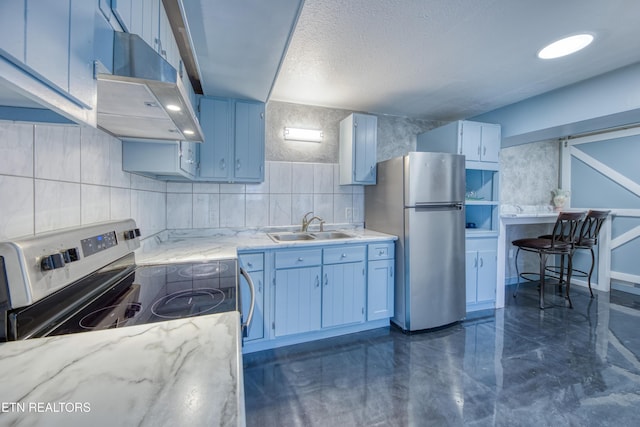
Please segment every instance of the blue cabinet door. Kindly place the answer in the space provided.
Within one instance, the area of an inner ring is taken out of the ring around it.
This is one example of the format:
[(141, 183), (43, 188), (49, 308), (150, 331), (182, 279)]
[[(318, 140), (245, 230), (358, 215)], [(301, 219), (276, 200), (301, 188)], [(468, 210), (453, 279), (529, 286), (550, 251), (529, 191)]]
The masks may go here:
[(467, 251), (465, 254), (465, 263), (466, 285), (466, 304), (473, 304), (477, 302), (477, 271), (478, 259), (476, 251)]
[(363, 322), (365, 317), (364, 311), (365, 303), (365, 271), (364, 262), (360, 262), (326, 265), (323, 266), (322, 300), (322, 328)]
[(478, 252), (478, 271), (477, 302), (488, 302), (495, 301), (496, 297), (497, 265), (497, 250), (483, 250)]
[(383, 260), (369, 261), (368, 267), (367, 288), (367, 320), (369, 321), (392, 317), (394, 313), (394, 259), (385, 259)]
[(234, 174), (237, 181), (262, 181), (264, 178), (264, 151), (265, 139), (264, 104), (260, 103), (240, 101), (236, 101), (235, 108), (235, 145)]
[(111, 8), (113, 13), (124, 31), (132, 33), (135, 33), (132, 28), (132, 15), (133, 17), (132, 9), (134, 3), (141, 4), (141, 1), (125, 0), (111, 0)]
[(376, 116), (361, 114), (354, 114), (354, 154), (353, 154), (355, 182), (364, 184), (368, 183), (375, 184), (376, 180), (376, 168), (377, 120)]
[(69, 93), (74, 97), (90, 107), (96, 106), (97, 86), (94, 77), (94, 37), (96, 9), (95, 2), (83, 0), (71, 0), (69, 51)]
[(230, 156), (230, 151), (233, 137), (232, 132), (233, 115), (232, 112), (233, 104), (231, 100), (214, 98), (200, 98), (200, 124), (203, 130), (205, 137), (205, 142), (199, 144), (200, 172), (200, 178), (222, 180), (226, 180), (230, 178), (230, 168), (233, 168), (233, 162)]
[(71, 0), (28, 0), (26, 11), (26, 64), (43, 78), (67, 92), (69, 84), (69, 49)]
[(180, 168), (191, 176), (195, 176), (196, 172), (197, 164), (196, 143), (192, 142), (184, 141), (180, 141)]
[(276, 271), (275, 302), (275, 318), (275, 337), (312, 331), (320, 329), (321, 325), (321, 266), (281, 269)]
[(0, 55), (9, 57), (12, 61), (16, 61), (21, 63), (25, 63), (25, 46), (26, 24), (25, 18), (26, 8), (26, 0), (17, 0), (13, 1), (4, 1), (0, 2)]

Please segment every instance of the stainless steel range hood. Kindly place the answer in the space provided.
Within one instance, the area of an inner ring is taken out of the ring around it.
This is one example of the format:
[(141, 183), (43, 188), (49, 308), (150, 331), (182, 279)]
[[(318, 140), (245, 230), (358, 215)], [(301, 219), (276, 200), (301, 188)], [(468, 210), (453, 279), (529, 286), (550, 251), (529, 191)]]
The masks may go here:
[(98, 88), (97, 125), (118, 137), (154, 140), (180, 140), (198, 142), (204, 141), (204, 136), (181, 80), (176, 70), (138, 35), (115, 31), (113, 42), (113, 64), (112, 73), (104, 72), (97, 72)]

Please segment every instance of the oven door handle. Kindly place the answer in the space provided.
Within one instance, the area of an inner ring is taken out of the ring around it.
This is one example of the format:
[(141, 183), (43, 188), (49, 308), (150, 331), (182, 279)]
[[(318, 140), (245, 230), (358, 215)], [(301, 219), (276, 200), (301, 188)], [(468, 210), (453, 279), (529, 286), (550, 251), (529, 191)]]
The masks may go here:
[(241, 326), (244, 334), (251, 323), (254, 311), (255, 303), (255, 288), (252, 280), (248, 272), (244, 268), (240, 267), (240, 272), (247, 282), (249, 286), (251, 295), (251, 299), (249, 311), (246, 322), (242, 323)]

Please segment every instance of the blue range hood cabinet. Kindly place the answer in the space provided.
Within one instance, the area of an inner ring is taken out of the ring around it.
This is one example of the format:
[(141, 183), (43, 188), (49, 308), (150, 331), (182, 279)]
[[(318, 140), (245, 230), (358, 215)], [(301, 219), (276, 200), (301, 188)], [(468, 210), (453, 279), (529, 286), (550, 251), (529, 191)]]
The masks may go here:
[[(129, 33), (113, 31), (113, 60), (111, 70), (102, 69), (96, 73), (98, 84), (97, 104), (98, 108), (97, 123), (99, 127), (119, 138), (155, 140), (204, 142), (204, 135), (192, 107), (184, 85), (176, 70), (138, 35)], [(166, 108), (169, 106), (179, 107), (179, 110)]]

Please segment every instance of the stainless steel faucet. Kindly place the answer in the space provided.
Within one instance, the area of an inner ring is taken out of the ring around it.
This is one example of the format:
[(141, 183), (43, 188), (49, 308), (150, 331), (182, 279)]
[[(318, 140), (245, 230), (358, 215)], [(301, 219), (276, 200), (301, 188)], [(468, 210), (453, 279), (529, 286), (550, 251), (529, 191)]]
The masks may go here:
[(313, 215), (312, 211), (306, 213), (303, 217), (302, 221), (301, 230), (303, 232), (307, 232), (309, 226), (314, 220), (318, 220), (320, 223), (320, 231), (323, 231), (323, 226), (325, 222), (323, 219), (317, 216), (314, 216), (309, 219), (307, 219), (309, 215)]

